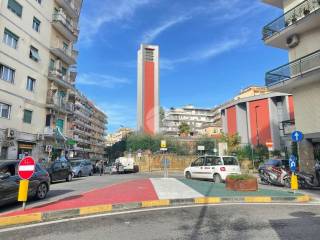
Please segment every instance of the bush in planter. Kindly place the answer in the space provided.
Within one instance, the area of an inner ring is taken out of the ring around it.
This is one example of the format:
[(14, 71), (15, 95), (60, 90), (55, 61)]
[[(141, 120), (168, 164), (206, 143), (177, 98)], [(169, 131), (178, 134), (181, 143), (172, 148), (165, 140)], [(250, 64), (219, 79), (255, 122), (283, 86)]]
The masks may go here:
[(246, 174), (238, 174), (236, 175), (231, 175), (227, 176), (226, 181), (226, 187), (228, 190), (239, 191), (257, 191), (258, 189), (258, 187), (257, 178), (254, 176)]

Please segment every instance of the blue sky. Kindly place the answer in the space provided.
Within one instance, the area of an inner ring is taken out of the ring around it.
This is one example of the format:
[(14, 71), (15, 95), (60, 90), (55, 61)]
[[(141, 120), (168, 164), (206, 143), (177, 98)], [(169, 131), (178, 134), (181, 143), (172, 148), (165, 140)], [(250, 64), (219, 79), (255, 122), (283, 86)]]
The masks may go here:
[(160, 44), (160, 104), (166, 108), (182, 106), (188, 104), (192, 104), (198, 107), (213, 107), (226, 101), (231, 98), (243, 88), (249, 85), (264, 85), (264, 76), (266, 71), (288, 62), (287, 52), (265, 46), (261, 38), (262, 27), (281, 14), (280, 10), (264, 4), (257, 0), (118, 0), (84, 0), (80, 23), (80, 38), (76, 47), (80, 50), (78, 65), (77, 87), (107, 113), (109, 119), (108, 132), (113, 132), (122, 125), (136, 128), (136, 87), (137, 75), (136, 67), (137, 53), (140, 43)]

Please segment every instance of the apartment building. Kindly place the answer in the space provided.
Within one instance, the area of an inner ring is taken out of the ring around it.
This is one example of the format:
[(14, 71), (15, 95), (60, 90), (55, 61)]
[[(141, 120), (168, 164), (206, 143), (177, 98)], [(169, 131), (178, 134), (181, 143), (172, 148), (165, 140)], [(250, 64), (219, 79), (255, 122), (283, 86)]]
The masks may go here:
[(165, 112), (165, 116), (162, 122), (162, 126), (161, 130), (163, 134), (168, 135), (175, 136), (179, 136), (179, 127), (183, 122), (188, 124), (190, 127), (190, 136), (198, 136), (203, 134), (203, 128), (210, 126), (207, 124), (214, 124), (219, 122), (219, 112), (204, 108), (197, 108), (191, 105), (188, 105), (181, 108), (172, 108)]
[(73, 46), (79, 35), (78, 23), (82, 0), (53, 0), (49, 1), (37, 0), (0, 0), (0, 112), (0, 143), (1, 159), (15, 159), (20, 158), (27, 154), (31, 155), (38, 159), (62, 154), (66, 146), (67, 132), (67, 115), (73, 111), (72, 104), (68, 103), (68, 95), (74, 84), (76, 75), (73, 70), (76, 63), (77, 53)]
[(119, 129), (114, 133), (108, 134), (105, 140), (105, 144), (108, 148), (109, 147), (113, 145), (118, 142), (119, 142), (127, 137), (134, 132), (134, 130), (130, 128), (126, 128), (124, 127)]
[(314, 172), (315, 159), (320, 160), (320, 44), (320, 1), (316, 0), (264, 0), (263, 2), (279, 8), (283, 9), (284, 13), (263, 28), (263, 39), (266, 45), (289, 51), (289, 62), (266, 73), (266, 85), (270, 90), (288, 93), (292, 94), (294, 100), (295, 122), (296, 129), (304, 133), (304, 139), (299, 145), (300, 166), (302, 170), (312, 173)]
[(265, 94), (253, 95), (249, 97), (229, 101), (221, 106), (222, 124), (223, 132), (232, 135), (237, 134), (240, 136), (242, 145), (269, 145), (272, 150), (291, 151), (290, 134), (290, 128), (294, 123), (294, 113), (292, 96), (284, 93), (267, 93)]
[(74, 140), (74, 144), (72, 144), (69, 148), (68, 154), (70, 158), (75, 158), (79, 157), (84, 158), (95, 160), (96, 159), (102, 159), (104, 152), (105, 141), (104, 143), (107, 120), (107, 115), (97, 108), (85, 95), (81, 93), (77, 90), (69, 93), (69, 101), (74, 105), (74, 109), (73, 113), (68, 115), (68, 131), (69, 129), (68, 137)]
[(243, 89), (242, 89), (238, 95), (234, 97), (234, 100), (238, 100), (239, 99), (248, 97), (255, 96), (268, 93), (270, 92), (267, 87), (255, 86), (250, 86)]

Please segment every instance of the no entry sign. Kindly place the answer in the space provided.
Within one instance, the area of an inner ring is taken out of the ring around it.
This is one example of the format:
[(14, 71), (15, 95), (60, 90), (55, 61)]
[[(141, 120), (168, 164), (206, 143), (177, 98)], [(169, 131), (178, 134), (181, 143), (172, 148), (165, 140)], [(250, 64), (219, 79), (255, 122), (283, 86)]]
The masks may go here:
[(18, 173), (20, 178), (22, 179), (26, 179), (26, 180), (31, 178), (34, 173), (35, 169), (35, 162), (33, 158), (31, 157), (24, 157), (20, 162), (18, 168)]

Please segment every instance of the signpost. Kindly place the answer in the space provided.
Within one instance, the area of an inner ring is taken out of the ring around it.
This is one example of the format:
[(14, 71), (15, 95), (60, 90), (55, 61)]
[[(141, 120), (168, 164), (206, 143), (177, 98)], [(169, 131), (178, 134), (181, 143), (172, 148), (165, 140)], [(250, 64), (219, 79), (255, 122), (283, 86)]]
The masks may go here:
[(301, 142), (303, 140), (304, 136), (302, 132), (300, 131), (294, 131), (291, 133), (291, 137), (292, 141), (297, 143), (297, 155), (298, 161), (300, 161), (299, 152), (299, 142)]
[(200, 150), (200, 154), (201, 153), (205, 151), (205, 146), (199, 145), (197, 148), (199, 152)]
[(297, 158), (293, 155), (291, 155), (289, 159), (289, 166), (292, 173), (291, 180), (291, 190), (294, 190), (292, 191), (296, 192), (294, 191), (298, 189), (298, 187), (297, 175), (295, 175), (296, 170), (296, 166)]
[(35, 171), (35, 162), (33, 158), (29, 156), (24, 158), (20, 161), (18, 168), (18, 174), (21, 180), (20, 180), (18, 197), (18, 201), (23, 202), (23, 210), (25, 210), (28, 193), (29, 179), (31, 178)]

